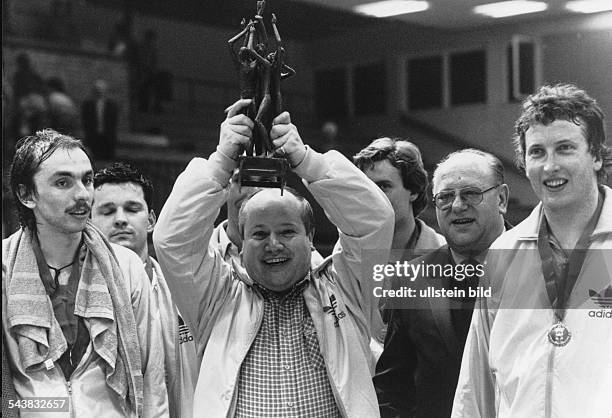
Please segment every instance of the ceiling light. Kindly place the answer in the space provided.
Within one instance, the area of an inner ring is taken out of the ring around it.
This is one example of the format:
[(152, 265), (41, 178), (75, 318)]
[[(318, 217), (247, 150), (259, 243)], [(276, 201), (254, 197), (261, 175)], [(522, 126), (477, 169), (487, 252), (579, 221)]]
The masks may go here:
[(426, 10), (430, 7), (428, 1), (402, 0), (387, 0), (359, 5), (354, 7), (353, 10), (358, 13), (379, 17), (386, 17), (405, 14), (418, 12)]
[(565, 7), (569, 10), (574, 12), (583, 13), (593, 13), (605, 11), (612, 10), (612, 2), (609, 0), (579, 0), (567, 2)]
[(497, 18), (507, 17), (517, 15), (539, 12), (547, 9), (547, 4), (539, 1), (516, 0), (514, 1), (505, 1), (494, 3), (485, 4), (474, 7), (473, 11), (475, 13)]

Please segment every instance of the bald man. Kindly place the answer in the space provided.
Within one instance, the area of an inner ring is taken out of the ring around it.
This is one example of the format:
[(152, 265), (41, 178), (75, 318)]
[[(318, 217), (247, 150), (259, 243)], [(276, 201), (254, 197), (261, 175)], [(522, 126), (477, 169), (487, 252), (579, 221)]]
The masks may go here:
[(294, 172), (299, 175), (340, 232), (340, 240), (332, 256), (315, 268), (311, 268), (311, 249), (314, 230), (312, 208), (304, 198), (288, 190), (282, 196), (278, 189), (264, 189), (247, 198), (238, 214), (238, 227), (242, 240), (241, 263), (226, 262), (220, 252), (209, 246), (215, 218), (228, 196), (229, 181), (238, 159), (252, 137), (253, 121), (240, 112), (251, 100), (240, 100), (231, 107), (221, 127), (219, 146), (209, 159), (195, 158), (179, 177), (161, 213), (153, 238), (160, 264), (176, 301), (203, 352), (201, 370), (194, 397), (194, 416), (244, 416), (378, 416), (378, 406), (371, 378), (374, 362), (369, 346), (371, 326), (364, 311), (370, 304), (363, 302), (361, 289), (370, 278), (361, 276), (363, 249), (389, 249), (393, 233), (393, 210), (382, 192), (352, 163), (336, 151), (320, 154), (305, 146), (286, 112), (274, 118), (270, 136), (277, 153), (285, 155)]

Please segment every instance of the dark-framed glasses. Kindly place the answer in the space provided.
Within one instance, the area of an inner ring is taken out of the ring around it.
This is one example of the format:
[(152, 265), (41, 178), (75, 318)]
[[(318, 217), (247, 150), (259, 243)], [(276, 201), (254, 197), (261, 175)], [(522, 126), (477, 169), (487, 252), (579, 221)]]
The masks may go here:
[(439, 209), (445, 209), (451, 206), (455, 200), (457, 193), (462, 201), (469, 205), (476, 206), (483, 202), (483, 194), (498, 187), (501, 185), (496, 185), (484, 190), (481, 190), (476, 187), (467, 187), (460, 189), (454, 190), (442, 191), (434, 195), (434, 204)]

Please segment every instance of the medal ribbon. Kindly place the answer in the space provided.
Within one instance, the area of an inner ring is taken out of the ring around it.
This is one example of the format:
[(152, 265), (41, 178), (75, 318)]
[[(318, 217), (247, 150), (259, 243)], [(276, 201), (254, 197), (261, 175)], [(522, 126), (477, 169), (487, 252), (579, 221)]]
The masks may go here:
[(603, 205), (603, 198), (600, 192), (596, 211), (585, 228), (576, 245), (569, 255), (568, 264), (562, 268), (560, 276), (558, 276), (554, 267), (554, 257), (550, 242), (550, 237), (548, 229), (548, 223), (543, 213), (538, 236), (538, 249), (541, 261), (543, 276), (547, 293), (556, 317), (561, 322), (565, 315), (567, 306), (566, 305), (570, 295), (582, 268), (593, 231), (601, 214)]

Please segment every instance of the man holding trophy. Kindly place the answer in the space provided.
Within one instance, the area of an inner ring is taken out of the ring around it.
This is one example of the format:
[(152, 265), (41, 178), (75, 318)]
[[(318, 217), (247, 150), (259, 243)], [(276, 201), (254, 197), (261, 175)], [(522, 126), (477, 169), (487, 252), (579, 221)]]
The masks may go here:
[[(365, 312), (369, 305), (363, 300), (361, 291), (369, 277), (361, 277), (363, 249), (389, 249), (393, 233), (394, 213), (384, 194), (357, 167), (335, 150), (321, 154), (305, 146), (287, 111), (272, 118), (269, 130), (261, 131), (259, 113), (247, 113), (254, 103), (252, 98), (242, 98), (231, 106), (221, 126), (219, 144), (208, 159), (194, 158), (177, 180), (161, 212), (153, 237), (157, 255), (174, 299), (195, 337), (201, 364), (194, 396), (194, 416), (262, 416), (270, 417), (307, 416), (327, 417), (380, 416), (371, 377), (375, 362), (369, 347), (371, 325)], [(243, 241), (241, 255), (243, 267), (225, 261), (219, 251), (208, 246), (219, 209), (227, 199), (230, 178), (244, 152), (254, 146), (261, 160), (273, 155), (282, 155), (287, 165), (299, 176), (339, 230), (339, 241), (332, 255), (315, 268), (311, 268), (311, 251), (314, 232), (313, 211), (307, 200), (288, 189), (283, 194), (278, 188), (285, 181), (275, 182), (259, 177), (261, 189), (244, 202), (239, 212), (239, 228)], [(245, 47), (257, 49), (252, 27), (262, 21), (257, 14), (254, 24), (245, 24), (243, 35), (249, 33)], [(267, 134), (269, 150), (257, 143), (261, 132)], [(267, 62), (275, 60), (268, 53)]]

